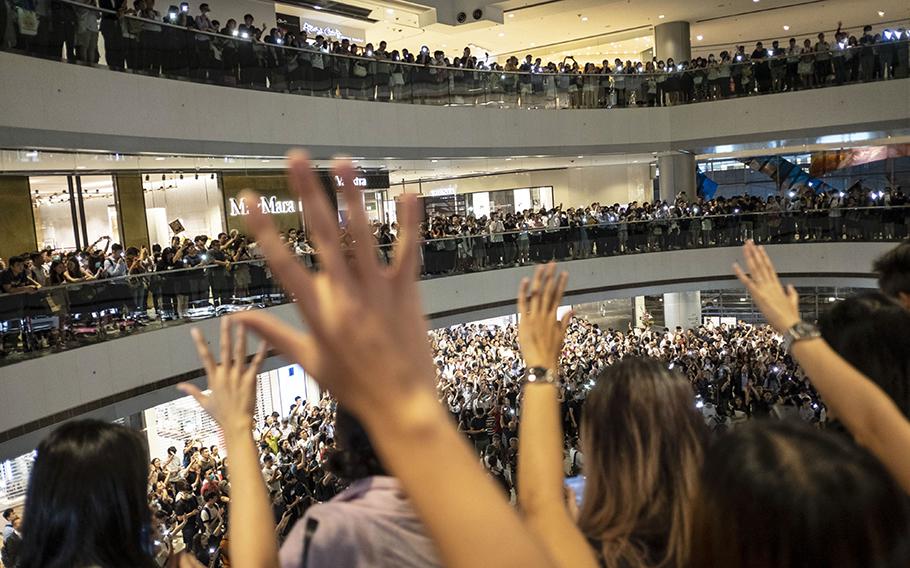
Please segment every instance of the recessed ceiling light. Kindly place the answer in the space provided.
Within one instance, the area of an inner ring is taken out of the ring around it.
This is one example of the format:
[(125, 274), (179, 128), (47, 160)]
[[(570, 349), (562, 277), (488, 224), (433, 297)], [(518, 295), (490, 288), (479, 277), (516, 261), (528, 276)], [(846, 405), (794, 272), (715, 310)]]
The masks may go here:
[(698, 41), (702, 41), (703, 39), (703, 35), (697, 35), (696, 38)]
[(79, 165), (81, 166), (76, 166), (76, 169), (84, 169), (87, 167), (83, 165)]
[(431, 162), (433, 163), (437, 163), (438, 161), (438, 159), (432, 159)]
[(394, 14), (394, 9), (390, 8), (386, 8), (386, 13), (390, 14)]
[(536, 47), (536, 43), (533, 42), (529, 45), (532, 47)]
[(505, 35), (505, 33), (504, 32), (500, 32), (498, 35), (498, 37), (504, 37)]
[(509, 18), (514, 18), (514, 14), (510, 13), (508, 15)]
[(505, 161), (510, 161), (513, 159), (511, 158), (505, 158)]
[(761, 0), (753, 0), (754, 3), (757, 3)]
[(586, 22), (588, 21), (588, 17), (584, 16), (580, 18), (582, 22)]
[(315, 7), (314, 5), (314, 9), (316, 10), (320, 10), (322, 9), (321, 6), (316, 5)]
[(155, 160), (158, 161), (163, 161), (167, 158), (161, 157), (156, 157)]
[(883, 17), (885, 16), (885, 12), (883, 11), (878, 11), (878, 13), (879, 17)]
[(583, 159), (584, 157), (583, 155), (579, 155), (578, 158), (579, 159)]
[(784, 31), (788, 31), (790, 30), (790, 26), (788, 25), (784, 25), (783, 27)]
[(660, 19), (664, 19), (665, 17), (666, 16), (662, 14), (657, 17)]

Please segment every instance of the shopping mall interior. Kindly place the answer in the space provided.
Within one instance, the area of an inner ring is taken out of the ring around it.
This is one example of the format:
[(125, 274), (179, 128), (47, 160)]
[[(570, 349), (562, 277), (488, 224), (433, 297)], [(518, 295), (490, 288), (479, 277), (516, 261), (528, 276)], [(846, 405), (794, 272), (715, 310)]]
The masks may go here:
[(157, 3), (152, 0), (0, 0), (0, 442), (0, 568), (58, 566), (485, 566), (910, 566), (910, 462), (910, 383), (910, 4), (903, 0), (726, 0), (722, 2), (549, 0), (221, 0)]

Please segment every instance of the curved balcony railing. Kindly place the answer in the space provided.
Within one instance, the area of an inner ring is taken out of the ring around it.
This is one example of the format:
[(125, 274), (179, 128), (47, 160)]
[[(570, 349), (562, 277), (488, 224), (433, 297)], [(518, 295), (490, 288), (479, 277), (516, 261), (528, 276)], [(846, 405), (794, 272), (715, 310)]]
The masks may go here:
[[(554, 228), (524, 228), (514, 232), (474, 234), (422, 241), (422, 279), (541, 263), (651, 252), (735, 246), (750, 238), (762, 243), (777, 244), (834, 241), (899, 241), (910, 236), (910, 207), (879, 207), (802, 211), (797, 213), (744, 213), (732, 215), (674, 218), (629, 222), (608, 218), (596, 224)], [(292, 301), (272, 278), (263, 258), (234, 263), (228, 269), (212, 264), (41, 288), (26, 292), (0, 295), (0, 323), (4, 352), (0, 365), (145, 331), (249, 309), (261, 308)], [(318, 270), (319, 252), (299, 255), (304, 265)], [(393, 252), (390, 247), (377, 247), (377, 253), (383, 261), (390, 262)]]
[(413, 63), (374, 53), (364, 57), (329, 53), (329, 45), (299, 47), (263, 42), (236, 28), (227, 35), (177, 25), (186, 15), (169, 11), (162, 20), (146, 19), (127, 12), (113, 12), (69, 0), (52, 0), (40, 4), (44, 13), (18, 8), (9, 12), (7, 28), (0, 27), (0, 49), (74, 63), (97, 65), (102, 47), (109, 69), (190, 81), (261, 90), (346, 99), (451, 106), (486, 106), (499, 108), (626, 108), (674, 105), (905, 77), (910, 77), (910, 37), (898, 37), (898, 31), (878, 44), (850, 46), (846, 43), (834, 43), (831, 50), (788, 55), (784, 53), (758, 59), (734, 54), (728, 60), (688, 69), (681, 65), (652, 74), (639, 66), (631, 73), (560, 73), (550, 68), (533, 68), (531, 73), (503, 69), (465, 68), (463, 64), (436, 64), (429, 53), (421, 54), (428, 62)]

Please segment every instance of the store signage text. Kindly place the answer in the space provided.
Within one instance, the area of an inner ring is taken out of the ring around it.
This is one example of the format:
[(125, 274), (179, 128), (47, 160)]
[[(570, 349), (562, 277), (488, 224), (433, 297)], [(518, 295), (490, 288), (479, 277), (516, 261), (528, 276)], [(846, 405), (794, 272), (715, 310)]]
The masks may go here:
[[(283, 200), (274, 195), (272, 196), (262, 196), (255, 205), (263, 214), (271, 215), (278, 214), (289, 214), (296, 213), (303, 210), (300, 203), (292, 200)], [(245, 198), (229, 198), (229, 216), (233, 217), (238, 216), (245, 216), (249, 214), (249, 208)]]
[[(353, 177), (353, 185), (356, 187), (368, 187), (368, 180), (364, 177)], [(334, 178), (337, 187), (344, 187), (344, 180), (342, 176), (335, 175)]]

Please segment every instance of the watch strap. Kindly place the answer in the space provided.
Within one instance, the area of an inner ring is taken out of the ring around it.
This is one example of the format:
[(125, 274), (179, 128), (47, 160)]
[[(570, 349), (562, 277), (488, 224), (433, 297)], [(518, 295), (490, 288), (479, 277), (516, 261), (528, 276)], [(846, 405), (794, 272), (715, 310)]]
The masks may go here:
[(524, 374), (524, 382), (527, 384), (555, 384), (556, 380), (555, 374), (551, 369), (543, 367), (529, 367)]

